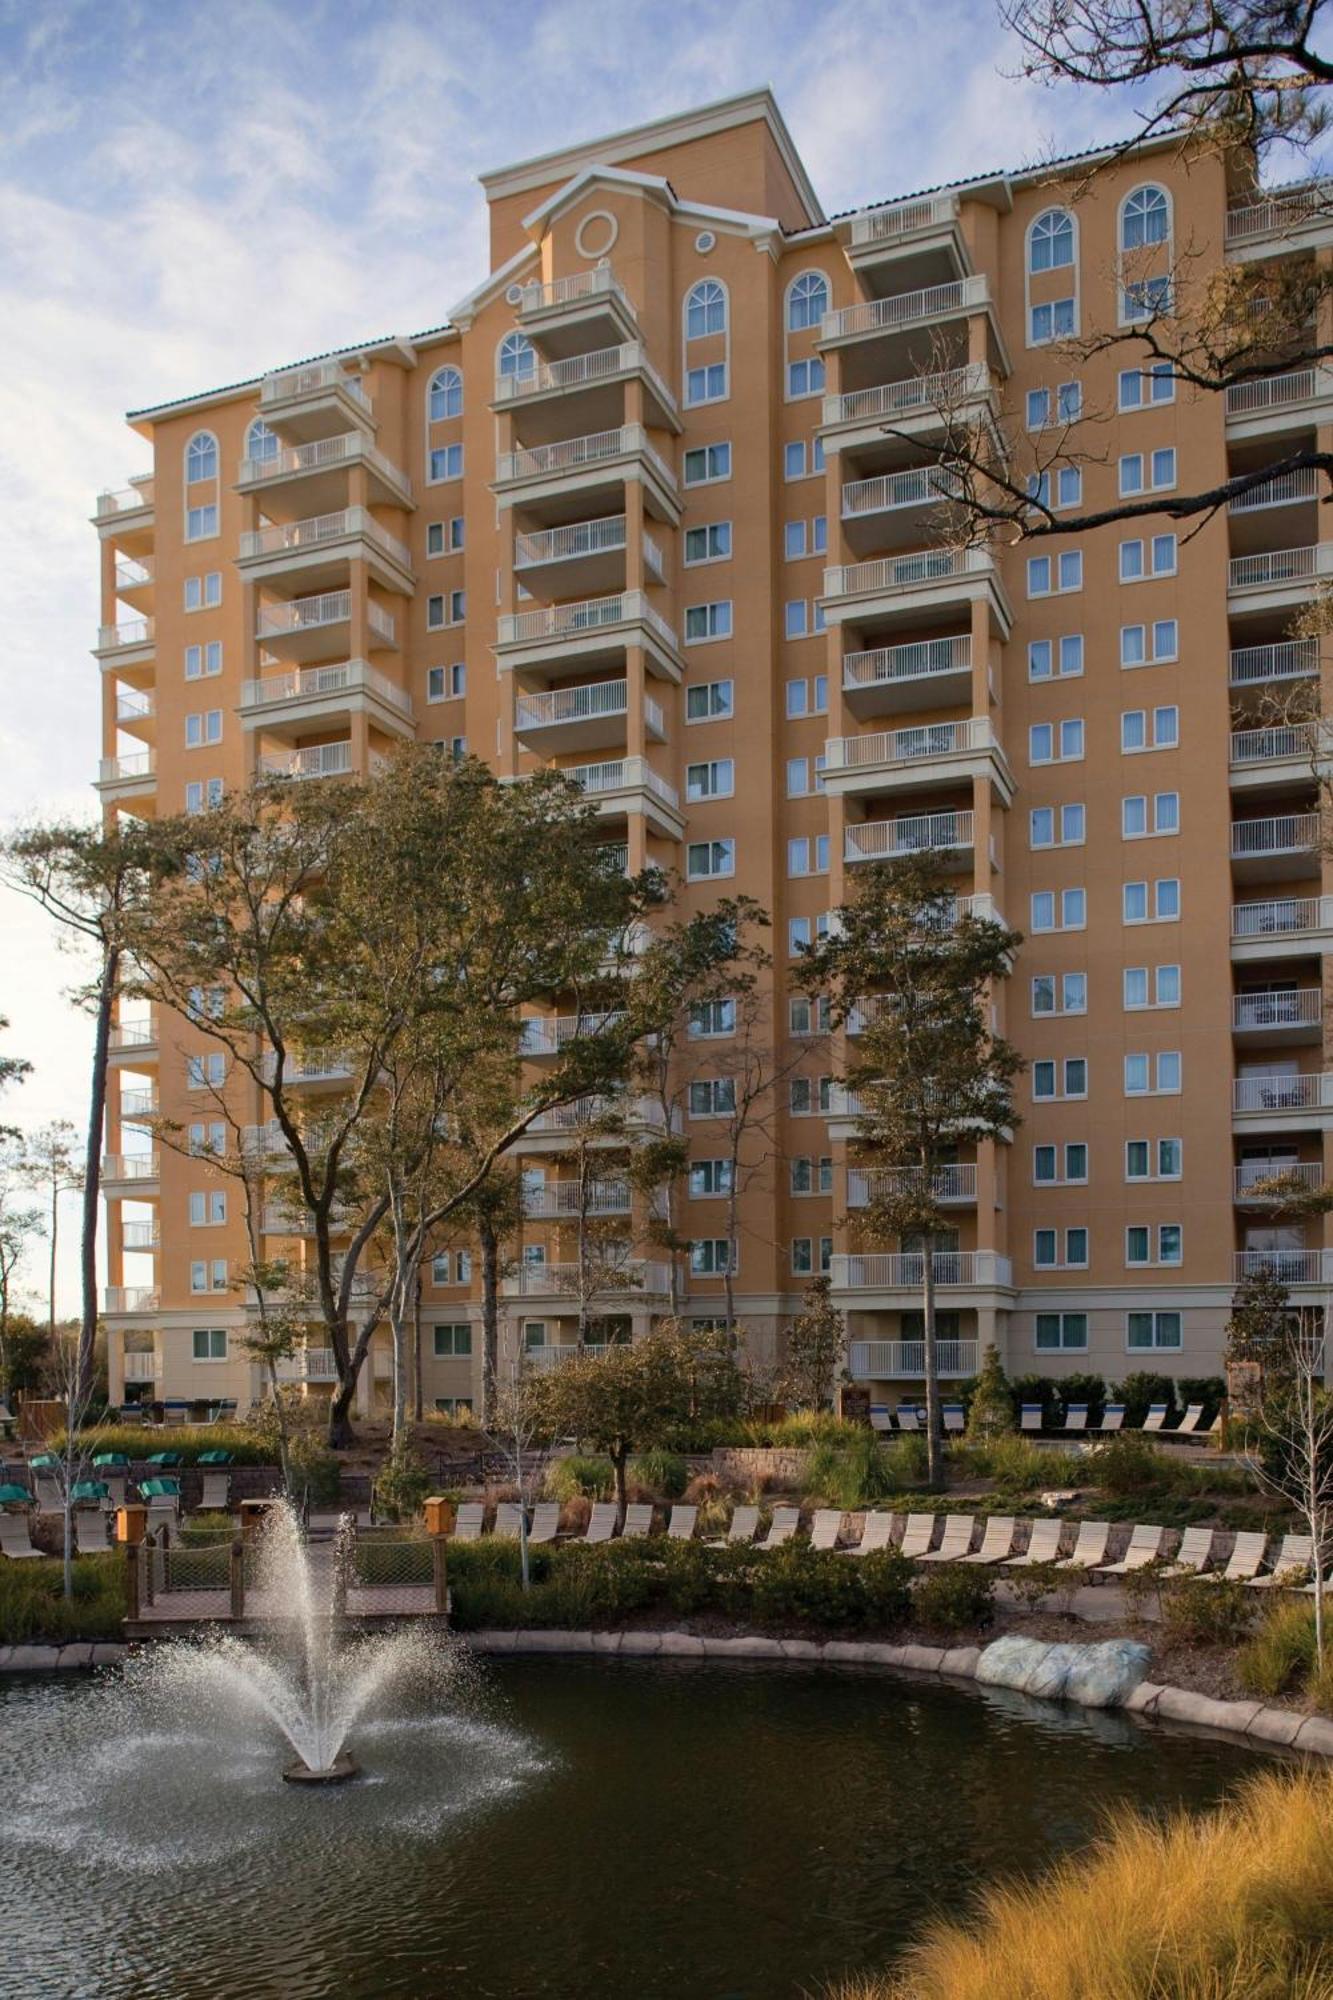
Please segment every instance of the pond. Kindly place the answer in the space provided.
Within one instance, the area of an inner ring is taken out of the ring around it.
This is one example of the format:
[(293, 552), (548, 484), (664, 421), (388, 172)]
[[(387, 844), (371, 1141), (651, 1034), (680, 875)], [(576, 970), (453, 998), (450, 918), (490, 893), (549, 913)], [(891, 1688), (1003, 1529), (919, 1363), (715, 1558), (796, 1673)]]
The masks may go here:
[(959, 1911), (977, 1884), (1042, 1864), (1089, 1839), (1109, 1805), (1206, 1807), (1257, 1766), (1255, 1753), (1233, 1744), (1143, 1728), (1126, 1718), (859, 1670), (511, 1657), (456, 1676), (443, 1706), (357, 1725), (353, 1746), (367, 1774), (353, 1785), (312, 1793), (281, 1785), (279, 1744), (171, 1711), (114, 1677), (0, 1683), (0, 1990), (23, 2000), (385, 1999), (789, 2000), (842, 1973), (885, 1966), (933, 1913)]

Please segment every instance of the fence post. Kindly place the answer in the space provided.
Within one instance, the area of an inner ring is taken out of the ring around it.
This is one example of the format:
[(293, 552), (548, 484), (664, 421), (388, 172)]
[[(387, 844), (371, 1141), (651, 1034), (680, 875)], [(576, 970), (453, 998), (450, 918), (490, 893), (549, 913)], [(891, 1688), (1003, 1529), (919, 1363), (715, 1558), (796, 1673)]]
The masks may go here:
[(356, 1530), (354, 1521), (348, 1521), (345, 1533), (335, 1535), (334, 1546), (334, 1565), (331, 1616), (336, 1619), (344, 1619), (346, 1615), (349, 1570), (354, 1560)]
[(126, 1567), (126, 1621), (138, 1622), (140, 1612), (139, 1565), (140, 1556), (139, 1545), (129, 1542), (125, 1545)]
[(229, 1564), (230, 1617), (238, 1622), (243, 1619), (245, 1610), (244, 1542), (238, 1537), (231, 1542)]
[(153, 1605), (155, 1580), (154, 1569), (155, 1544), (153, 1535), (149, 1533), (142, 1545), (145, 1552), (144, 1581), (144, 1600), (149, 1608)]
[(443, 1617), (448, 1611), (447, 1569), (446, 1562), (446, 1537), (434, 1536), (431, 1541), (432, 1551), (432, 1574), (435, 1612)]

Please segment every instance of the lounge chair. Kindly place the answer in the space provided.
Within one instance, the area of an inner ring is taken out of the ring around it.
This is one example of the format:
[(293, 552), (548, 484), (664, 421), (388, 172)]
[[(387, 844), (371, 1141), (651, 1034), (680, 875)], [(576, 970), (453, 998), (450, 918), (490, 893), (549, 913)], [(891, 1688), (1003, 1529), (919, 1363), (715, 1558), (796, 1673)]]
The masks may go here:
[(1312, 1581), (1303, 1586), (1303, 1594), (1314, 1596), (1322, 1591), (1323, 1595), (1327, 1596), (1333, 1593), (1333, 1569), (1325, 1574), (1322, 1585)]
[(1189, 1405), (1174, 1435), (1179, 1436), (1191, 1436), (1206, 1437), (1214, 1426), (1205, 1424), (1203, 1420), (1206, 1412), (1204, 1404)]
[(886, 1405), (871, 1405), (869, 1413), (870, 1426), (874, 1430), (880, 1432), (891, 1432), (893, 1428), (893, 1421), (891, 1412)]
[(1004, 1558), (1003, 1566), (1007, 1568), (1021, 1568), (1055, 1561), (1058, 1557), (1064, 1524), (1058, 1519), (1042, 1518), (1033, 1522), (1028, 1544), (1023, 1554)]
[(1210, 1583), (1239, 1581), (1247, 1582), (1257, 1575), (1262, 1565), (1267, 1543), (1267, 1534), (1257, 1531), (1243, 1531), (1236, 1534), (1232, 1550), (1224, 1568), (1203, 1573), (1194, 1579)]
[(1115, 1562), (1096, 1565), (1095, 1572), (1097, 1576), (1115, 1576), (1146, 1567), (1158, 1559), (1165, 1530), (1161, 1526), (1147, 1525), (1135, 1525), (1132, 1530), (1130, 1541), (1123, 1558)]
[(900, 1433), (918, 1433), (922, 1427), (918, 1411), (912, 1406), (900, 1405), (896, 1413), (897, 1426)]
[(1103, 1417), (1098, 1430), (1105, 1435), (1121, 1431), (1124, 1422), (1125, 1408), (1124, 1403), (1109, 1403), (1104, 1406)]
[(495, 1520), (492, 1532), (496, 1536), (519, 1539), (523, 1529), (523, 1511), (517, 1503), (499, 1503), (496, 1508)]
[(1104, 1561), (1110, 1534), (1110, 1522), (1084, 1522), (1079, 1527), (1074, 1549), (1071, 1555), (1060, 1560), (1056, 1566), (1063, 1570), (1092, 1570)]
[(759, 1510), (758, 1506), (738, 1506), (733, 1512), (725, 1539), (726, 1543), (748, 1543), (753, 1541), (758, 1528)]
[(1313, 1559), (1313, 1540), (1308, 1534), (1284, 1534), (1277, 1558), (1268, 1574), (1250, 1576), (1245, 1581), (1250, 1588), (1278, 1588), (1299, 1589), (1307, 1582)]
[(107, 1553), (109, 1547), (107, 1515), (102, 1509), (76, 1508), (72, 1513), (73, 1546), (76, 1554), (82, 1556)]
[(200, 1507), (201, 1511), (228, 1512), (230, 1507), (231, 1474), (224, 1470), (203, 1471)]
[[(899, 1545), (899, 1553), (914, 1560), (929, 1550), (933, 1537), (936, 1519), (935, 1514), (911, 1514), (907, 1518), (902, 1539)], [(862, 1545), (864, 1551), (869, 1537), (869, 1526)], [(892, 1517), (885, 1515), (885, 1520)]]
[(484, 1506), (482, 1502), (468, 1502), (459, 1504), (456, 1513), (453, 1532), (453, 1538), (463, 1542), (469, 1542), (479, 1540), (483, 1532)]
[(1020, 1421), (1021, 1432), (1039, 1433), (1043, 1426), (1043, 1406), (1039, 1403), (1026, 1403), (1021, 1406)]
[(648, 1536), (652, 1533), (653, 1514), (654, 1510), (651, 1503), (634, 1503), (627, 1505), (622, 1535), (627, 1538), (638, 1539)]
[(32, 1546), (29, 1522), (25, 1516), (0, 1512), (0, 1552), (6, 1559), (17, 1560), (40, 1557), (42, 1552)]
[(586, 1530), (580, 1541), (591, 1544), (599, 1544), (611, 1540), (616, 1532), (617, 1507), (615, 1502), (602, 1502), (593, 1504)]
[(544, 1502), (535, 1506), (527, 1537), (529, 1544), (539, 1544), (554, 1541), (558, 1533), (560, 1508), (558, 1503)]
[(108, 1503), (114, 1509), (124, 1506), (127, 1498), (128, 1474), (122, 1471), (108, 1469), (102, 1471), (101, 1476), (108, 1490)]
[(164, 1526), (174, 1529), (179, 1526), (180, 1516), (179, 1498), (174, 1496), (156, 1496), (147, 1501), (146, 1520), (147, 1533), (152, 1534)]
[(1089, 1409), (1087, 1403), (1071, 1403), (1066, 1406), (1064, 1428), (1065, 1433), (1085, 1432), (1088, 1426)]
[(962, 1434), (965, 1429), (966, 1415), (962, 1404), (945, 1404), (942, 1409), (943, 1430), (949, 1434)]
[(758, 1547), (766, 1551), (770, 1551), (787, 1543), (794, 1537), (799, 1523), (799, 1509), (792, 1507), (776, 1507), (773, 1512), (768, 1530)]
[(1195, 1576), (1204, 1571), (1211, 1554), (1215, 1531), (1207, 1527), (1189, 1527), (1184, 1530), (1174, 1559), (1162, 1573), (1165, 1579), (1188, 1575)]
[(985, 1521), (982, 1544), (977, 1551), (958, 1557), (959, 1561), (975, 1565), (989, 1565), (1001, 1562), (1008, 1557), (1013, 1548), (1016, 1523), (1014, 1517), (991, 1517)]
[(836, 1549), (844, 1517), (839, 1509), (819, 1509), (814, 1515), (810, 1537), (810, 1548), (827, 1551)]
[(861, 1555), (883, 1551), (891, 1547), (891, 1538), (894, 1515), (889, 1510), (874, 1510), (866, 1512), (863, 1531), (860, 1542), (842, 1552), (857, 1555)]
[(669, 1539), (690, 1540), (694, 1537), (698, 1515), (698, 1506), (677, 1504), (671, 1508), (667, 1533)]
[(39, 1472), (34, 1474), (34, 1487), (37, 1513), (61, 1513), (63, 1509), (63, 1500), (59, 1484), (55, 1479), (45, 1474)]
[(1166, 1403), (1157, 1403), (1150, 1406), (1142, 1428), (1145, 1433), (1163, 1431), (1169, 1407)]
[(969, 1550), (974, 1527), (974, 1516), (948, 1515), (945, 1519), (943, 1534), (940, 1545), (937, 1549), (924, 1551), (915, 1558), (919, 1561), (928, 1562), (950, 1562), (960, 1560)]
[(189, 1424), (191, 1411), (190, 1403), (178, 1401), (170, 1401), (164, 1405), (164, 1422), (167, 1427), (184, 1427)]

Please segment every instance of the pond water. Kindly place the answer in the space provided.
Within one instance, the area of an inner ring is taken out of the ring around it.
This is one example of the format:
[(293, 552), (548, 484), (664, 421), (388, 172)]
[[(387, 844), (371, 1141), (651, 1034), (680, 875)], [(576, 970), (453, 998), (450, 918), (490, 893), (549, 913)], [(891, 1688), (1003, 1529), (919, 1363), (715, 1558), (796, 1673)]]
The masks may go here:
[(977, 1884), (1042, 1864), (1088, 1840), (1111, 1804), (1207, 1806), (1257, 1766), (1254, 1753), (1232, 1744), (1142, 1728), (1128, 1719), (865, 1671), (513, 1657), (452, 1675), (429, 1713), (400, 1711), (356, 1728), (353, 1746), (367, 1774), (353, 1785), (314, 1793), (281, 1785), (278, 1742), (177, 1712), (120, 1678), (0, 1682), (0, 1989), (5, 2000), (385, 2000), (530, 2000), (793, 2000), (843, 1972), (884, 1967), (934, 1912), (958, 1912)]

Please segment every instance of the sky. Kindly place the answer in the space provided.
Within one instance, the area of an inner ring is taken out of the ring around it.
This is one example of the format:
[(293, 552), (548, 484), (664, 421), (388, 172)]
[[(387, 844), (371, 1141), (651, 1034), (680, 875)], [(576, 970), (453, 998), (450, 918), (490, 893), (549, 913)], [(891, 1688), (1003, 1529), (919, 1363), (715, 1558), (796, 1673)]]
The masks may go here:
[[(94, 495), (149, 467), (147, 446), (123, 427), (123, 411), (216, 386), (343, 344), (436, 326), (485, 273), (485, 207), (475, 177), (495, 166), (770, 83), (827, 213), (895, 196), (940, 181), (1094, 145), (1133, 129), (1130, 105), (1102, 94), (1052, 90), (1019, 78), (1018, 51), (991, 0), (739, 0), (724, 9), (695, 0), (512, 0), (501, 9), (426, 0), (211, 0), (0, 0), (0, 312), (7, 362), (0, 374), (0, 535), (7, 606), (0, 714), (0, 832), (37, 817), (94, 816), (100, 709), (98, 665), (90, 656), (98, 614)], [(90, 1031), (65, 996), (79, 968), (58, 952), (42, 915), (0, 889), (0, 1048), (33, 1062), (34, 1075), (5, 1101), (4, 1116), (28, 1129), (57, 1116), (82, 1125)], [(60, 1309), (76, 1308), (75, 1212), (70, 1207), (60, 1261)]]

